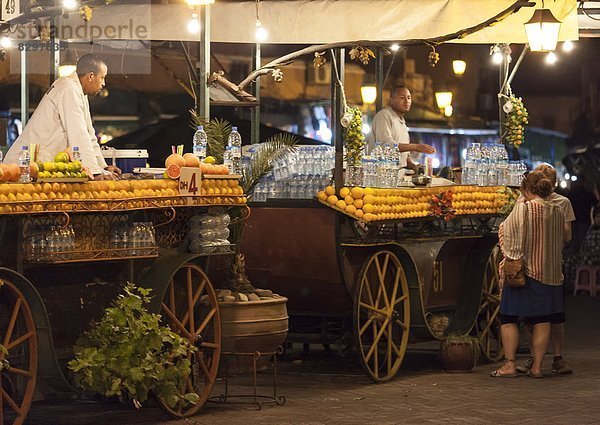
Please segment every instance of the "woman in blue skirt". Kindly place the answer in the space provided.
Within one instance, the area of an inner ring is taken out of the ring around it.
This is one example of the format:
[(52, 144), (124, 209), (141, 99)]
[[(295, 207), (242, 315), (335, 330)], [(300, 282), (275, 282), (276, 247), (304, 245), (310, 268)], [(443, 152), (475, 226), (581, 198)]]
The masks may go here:
[(562, 284), (561, 256), (565, 236), (565, 217), (560, 207), (546, 200), (553, 190), (551, 182), (540, 171), (527, 173), (522, 182), (521, 191), (527, 202), (518, 203), (499, 229), (500, 246), (506, 259), (524, 259), (526, 279), (526, 286), (515, 288), (504, 285), (502, 289), (502, 298), (500, 307), (501, 335), (505, 353), (505, 364), (490, 374), (493, 378), (516, 377), (515, 358), (519, 337), (518, 320), (522, 319), (533, 327), (532, 347), (534, 360), (528, 376), (538, 378), (542, 378), (542, 363), (549, 339), (551, 322), (558, 323), (564, 315), (564, 304)]

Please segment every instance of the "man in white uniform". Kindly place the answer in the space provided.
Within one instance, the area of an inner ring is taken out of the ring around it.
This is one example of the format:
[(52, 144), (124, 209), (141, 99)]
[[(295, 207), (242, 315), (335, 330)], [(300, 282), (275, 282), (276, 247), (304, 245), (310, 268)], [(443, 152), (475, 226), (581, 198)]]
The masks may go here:
[(107, 74), (107, 65), (95, 55), (87, 54), (78, 59), (76, 72), (68, 76), (57, 79), (46, 93), (21, 134), (10, 148), (5, 157), (4, 162), (9, 163), (17, 163), (21, 146), (36, 143), (40, 144), (40, 153), (39, 160), (44, 162), (53, 160), (57, 153), (78, 146), (81, 154), (83, 165), (95, 180), (108, 179), (114, 179), (122, 172), (116, 167), (107, 165), (102, 155), (93, 126), (89, 109), (88, 95), (97, 95), (105, 85), (105, 78)]
[(411, 93), (405, 86), (396, 86), (390, 93), (389, 107), (383, 109), (376, 114), (372, 123), (372, 131), (366, 138), (370, 153), (372, 152), (375, 142), (380, 142), (383, 146), (386, 144), (397, 145), (400, 152), (399, 159), (399, 163), (400, 167), (416, 168), (415, 164), (409, 159), (409, 152), (414, 151), (426, 154), (432, 154), (436, 152), (435, 148), (429, 145), (423, 144), (416, 144), (410, 143), (409, 135), (404, 116), (410, 109), (412, 102)]

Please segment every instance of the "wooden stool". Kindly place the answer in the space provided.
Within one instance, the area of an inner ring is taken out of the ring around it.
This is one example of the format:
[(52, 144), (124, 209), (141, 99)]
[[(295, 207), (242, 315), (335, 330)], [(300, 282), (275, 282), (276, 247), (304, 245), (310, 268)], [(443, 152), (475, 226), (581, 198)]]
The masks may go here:
[(586, 266), (588, 265), (582, 265), (577, 268), (574, 286), (574, 295), (576, 295), (578, 290), (588, 291), (591, 297), (595, 297), (598, 290), (600, 290), (600, 265)]

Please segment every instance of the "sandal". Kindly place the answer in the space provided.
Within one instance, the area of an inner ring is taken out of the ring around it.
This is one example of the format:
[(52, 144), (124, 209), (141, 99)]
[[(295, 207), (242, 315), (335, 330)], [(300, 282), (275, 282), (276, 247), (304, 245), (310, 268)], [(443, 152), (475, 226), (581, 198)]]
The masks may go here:
[[(513, 373), (505, 373), (501, 372), (501, 368), (496, 370), (495, 370), (490, 373), (490, 377), (497, 378), (514, 378), (518, 377), (518, 373), (516, 371)], [(507, 359), (504, 364), (513, 362), (514, 364), (515, 360), (513, 359)]]
[(490, 373), (490, 377), (497, 378), (514, 378), (518, 377), (518, 373), (502, 373), (499, 368), (498, 370), (495, 370)]
[(527, 376), (531, 378), (535, 378), (540, 379), (538, 378), (543, 378), (543, 374), (542, 372), (538, 373), (534, 373), (529, 369), (526, 374)]

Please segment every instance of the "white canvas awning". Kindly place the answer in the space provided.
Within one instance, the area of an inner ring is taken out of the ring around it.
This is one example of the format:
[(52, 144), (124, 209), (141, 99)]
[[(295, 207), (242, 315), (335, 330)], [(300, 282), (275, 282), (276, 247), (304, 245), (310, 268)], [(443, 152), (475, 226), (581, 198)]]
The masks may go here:
[[(316, 44), (362, 40), (383, 41), (393, 41), (411, 39), (427, 39), (455, 32), (481, 23), (491, 18), (513, 4), (515, 0), (260, 0), (260, 21), (269, 31), (268, 43), (297, 44)], [(92, 21), (86, 24), (75, 12), (67, 19), (60, 19), (62, 37), (74, 41), (109, 40), (120, 39), (177, 40), (197, 41), (198, 35), (189, 34), (186, 27), (193, 11), (184, 4), (152, 5), (128, 5), (112, 4), (94, 9)], [(255, 1), (217, 1), (210, 7), (211, 25), (211, 42), (254, 43), (255, 24), (256, 20)], [(534, 7), (524, 7), (501, 22), (454, 42), (469, 43), (523, 43), (527, 41), (523, 25), (533, 15)], [(578, 39), (577, 0), (557, 0), (545, 2), (545, 7), (550, 9), (562, 23), (559, 40)]]

